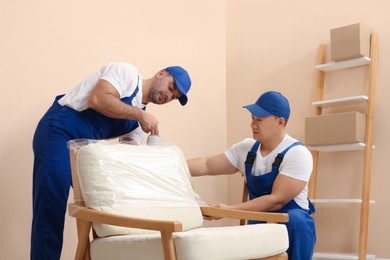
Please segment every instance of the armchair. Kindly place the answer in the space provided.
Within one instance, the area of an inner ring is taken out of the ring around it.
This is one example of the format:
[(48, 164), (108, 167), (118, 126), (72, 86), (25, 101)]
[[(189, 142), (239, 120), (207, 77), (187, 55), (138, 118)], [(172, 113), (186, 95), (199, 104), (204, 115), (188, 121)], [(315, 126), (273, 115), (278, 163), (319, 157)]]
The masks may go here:
[[(288, 237), (286, 226), (277, 222), (288, 222), (288, 214), (240, 211), (203, 206), (199, 206), (190, 181), (190, 177), (186, 161), (181, 151), (175, 145), (141, 146), (90, 140), (73, 140), (69, 142), (72, 171), (74, 202), (68, 205), (69, 215), (76, 218), (78, 238), (75, 259), (148, 259), (182, 260), (211, 259), (287, 259)], [(202, 227), (203, 221), (202, 215), (239, 219), (263, 220), (266, 224), (206, 228)]]

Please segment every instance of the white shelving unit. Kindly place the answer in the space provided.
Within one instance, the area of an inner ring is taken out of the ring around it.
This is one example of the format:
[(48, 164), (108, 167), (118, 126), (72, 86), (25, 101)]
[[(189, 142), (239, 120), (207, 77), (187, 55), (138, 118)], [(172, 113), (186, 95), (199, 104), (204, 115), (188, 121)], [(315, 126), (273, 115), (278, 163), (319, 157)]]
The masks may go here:
[[(311, 201), (314, 203), (326, 203), (330, 204), (341, 203), (361, 204), (363, 199), (312, 199)], [(374, 204), (375, 202), (374, 200), (370, 200), (370, 204)]]
[(325, 108), (329, 107), (344, 106), (356, 105), (358, 104), (367, 103), (368, 99), (368, 97), (364, 95), (361, 95), (357, 96), (348, 97), (333, 99), (329, 100), (317, 101), (312, 103), (313, 106)]
[[(319, 116), (323, 114), (323, 109), (344, 106), (354, 106), (362, 104), (366, 106), (366, 118), (365, 143), (337, 144), (333, 145), (313, 146), (307, 147), (312, 151), (313, 159), (313, 171), (309, 186), (309, 197), (314, 203), (333, 204), (355, 204), (361, 206), (358, 254), (332, 253), (315, 253), (313, 259), (319, 260), (326, 259), (358, 259), (362, 260), (371, 259), (375, 259), (375, 256), (367, 254), (368, 221), (369, 205), (375, 203), (370, 197), (371, 168), (373, 143), (373, 131), (374, 109), (376, 81), (377, 45), (377, 37), (376, 33), (371, 33), (371, 42), (370, 57), (364, 57), (338, 62), (326, 63), (326, 47), (324, 44), (320, 45), (319, 56), (319, 65), (315, 66), (317, 70), (317, 82), (316, 86), (317, 92), (317, 100), (311, 104), (315, 107), (315, 115)], [(360, 150), (364, 151), (364, 156), (362, 180), (362, 191), (361, 198), (354, 199), (344, 198), (331, 199), (323, 198), (316, 198), (316, 190), (319, 161), (319, 152), (326, 152), (353, 151)], [(365, 65), (369, 65), (368, 96), (362, 95), (338, 98), (329, 100), (324, 100), (324, 85), (326, 72), (356, 67)]]
[(361, 150), (365, 149), (365, 143), (352, 143), (350, 144), (344, 144), (330, 145), (312, 146), (308, 146), (308, 149), (312, 150), (312, 151), (329, 152), (344, 151)]
[[(323, 260), (327, 259), (348, 260), (357, 260), (359, 259), (358, 255), (354, 254), (335, 253), (314, 253), (313, 260)], [(366, 255), (366, 259), (368, 260), (372, 260), (376, 259), (375, 256), (376, 255)]]
[(360, 57), (362, 58), (358, 58), (344, 61), (334, 62), (323, 64), (316, 65), (315, 68), (321, 71), (327, 72), (331, 71), (338, 70), (355, 67), (360, 66), (362, 66), (370, 64), (371, 59), (368, 57)]

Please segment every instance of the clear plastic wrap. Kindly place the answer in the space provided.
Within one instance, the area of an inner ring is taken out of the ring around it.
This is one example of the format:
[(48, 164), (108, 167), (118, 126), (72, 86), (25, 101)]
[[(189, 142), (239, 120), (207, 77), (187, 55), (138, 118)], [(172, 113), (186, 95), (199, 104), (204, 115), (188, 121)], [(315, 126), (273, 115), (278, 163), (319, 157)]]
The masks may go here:
[[(165, 144), (149, 146), (145, 145), (133, 145), (115, 142), (79, 139), (70, 141), (68, 145), (71, 156), (75, 203), (84, 204), (88, 207), (105, 212), (141, 218), (167, 220), (173, 220), (182, 222), (184, 230), (200, 227), (203, 221), (197, 199), (199, 198), (192, 188), (188, 167), (182, 151), (175, 145)], [(98, 224), (94, 224), (95, 230), (99, 236), (103, 236), (123, 234), (131, 234), (150, 233), (150, 231), (117, 227)]]

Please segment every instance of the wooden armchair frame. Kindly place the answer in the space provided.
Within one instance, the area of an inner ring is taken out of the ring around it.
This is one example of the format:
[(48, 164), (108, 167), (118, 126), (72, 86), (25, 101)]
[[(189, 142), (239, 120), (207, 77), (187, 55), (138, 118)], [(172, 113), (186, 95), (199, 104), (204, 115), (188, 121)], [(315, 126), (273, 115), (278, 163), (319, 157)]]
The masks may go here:
[[(173, 232), (182, 232), (182, 224), (177, 221), (155, 220), (136, 218), (108, 213), (85, 207), (78, 180), (78, 173), (76, 165), (76, 158), (77, 152), (71, 149), (70, 153), (74, 194), (75, 202), (68, 205), (69, 215), (76, 218), (78, 238), (78, 243), (75, 256), (75, 260), (91, 260), (90, 247), (90, 235), (93, 230), (92, 225), (93, 222), (118, 226), (151, 230), (160, 231), (164, 255), (165, 260), (176, 260), (175, 246), (173, 236)], [(264, 221), (268, 223), (288, 222), (288, 214), (280, 213), (256, 212), (226, 209), (211, 207), (200, 207), (203, 215), (207, 216), (249, 220)], [(259, 259), (266, 260), (285, 260), (289, 258), (286, 253)], [(96, 238), (96, 235), (93, 231), (93, 237)]]

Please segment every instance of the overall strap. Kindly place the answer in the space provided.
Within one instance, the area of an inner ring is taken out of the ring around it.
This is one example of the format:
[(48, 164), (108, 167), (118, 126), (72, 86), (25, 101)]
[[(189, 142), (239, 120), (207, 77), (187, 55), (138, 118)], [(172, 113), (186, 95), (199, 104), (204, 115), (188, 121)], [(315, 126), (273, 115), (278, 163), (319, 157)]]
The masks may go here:
[(245, 163), (245, 170), (246, 174), (251, 174), (251, 173), (253, 166), (254, 160), (255, 162), (256, 154), (257, 150), (260, 144), (260, 141), (256, 141), (249, 152), (248, 151), (247, 157)]
[(139, 90), (139, 75), (138, 77), (137, 85), (134, 91), (131, 96), (128, 97), (128, 100), (129, 98), (131, 102), (133, 99), (137, 94)]
[[(129, 97), (124, 97), (120, 99), (121, 101), (131, 106), (132, 106), (132, 102), (136, 95), (138, 94), (139, 90), (139, 75), (138, 78), (138, 82), (136, 87), (132, 94), (133, 95), (127, 96)], [(142, 110), (146, 110), (146, 106), (145, 105), (142, 109)]]
[(277, 168), (278, 169), (283, 160), (285, 155), (288, 151), (290, 149), (298, 145), (304, 145), (300, 142), (298, 141), (292, 144), (276, 156), (274, 161), (272, 165), (272, 166)]

